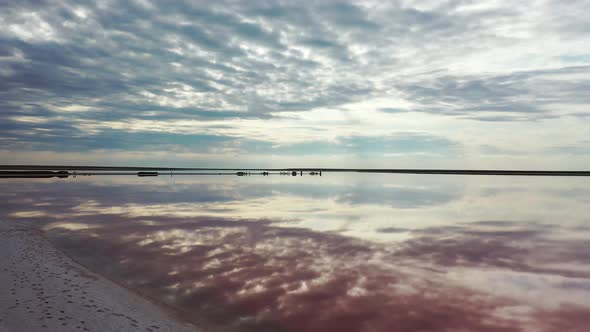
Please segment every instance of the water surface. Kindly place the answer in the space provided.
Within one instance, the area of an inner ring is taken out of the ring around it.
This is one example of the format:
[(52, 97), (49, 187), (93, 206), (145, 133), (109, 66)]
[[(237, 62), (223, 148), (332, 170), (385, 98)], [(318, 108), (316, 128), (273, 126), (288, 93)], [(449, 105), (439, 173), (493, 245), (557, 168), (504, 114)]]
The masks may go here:
[(352, 174), (328, 174), (321, 177), (167, 177), (149, 178), (123, 177), (95, 177), (68, 179), (8, 180), (0, 182), (0, 212), (3, 222), (25, 222), (43, 228), (58, 246), (86, 266), (150, 297), (179, 309), (189, 319), (214, 331), (515, 331), (583, 331), (590, 322), (590, 178), (565, 178)]

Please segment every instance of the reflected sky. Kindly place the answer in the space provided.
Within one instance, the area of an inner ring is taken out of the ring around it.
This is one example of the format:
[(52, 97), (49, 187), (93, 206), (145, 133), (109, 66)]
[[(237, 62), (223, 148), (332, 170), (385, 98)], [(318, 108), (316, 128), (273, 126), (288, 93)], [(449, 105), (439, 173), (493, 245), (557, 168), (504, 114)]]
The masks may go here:
[(0, 209), (3, 222), (31, 224), (45, 229), (52, 240), (81, 263), (151, 297), (177, 308), (189, 319), (214, 331), (434, 331), (457, 330), (482, 331), (582, 331), (590, 321), (590, 188), (585, 178), (564, 178), (331, 174), (321, 177), (160, 177), (156, 178), (104, 177), (68, 179), (6, 180), (0, 184)]

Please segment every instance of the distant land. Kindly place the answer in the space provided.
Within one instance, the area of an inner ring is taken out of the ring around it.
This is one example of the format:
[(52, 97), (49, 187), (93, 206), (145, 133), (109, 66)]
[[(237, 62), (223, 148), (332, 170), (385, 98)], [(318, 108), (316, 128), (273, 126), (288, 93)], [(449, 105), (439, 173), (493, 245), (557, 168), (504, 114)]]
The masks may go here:
[[(548, 170), (518, 170), (496, 169), (421, 169), (399, 168), (317, 168), (310, 167), (300, 168), (226, 168), (182, 167), (143, 167), (121, 166), (86, 166), (64, 165), (0, 165), (0, 171), (14, 172), (19, 171), (26, 173), (33, 171), (48, 171), (52, 172), (67, 171), (91, 171), (114, 172), (155, 172), (159, 171), (166, 172), (203, 172), (226, 171), (259, 172), (319, 172), (328, 173), (333, 172), (380, 173), (403, 174), (429, 174), (452, 175), (489, 175), (522, 176), (590, 176), (590, 171), (570, 171)], [(97, 175), (108, 175), (109, 173), (94, 174)], [(117, 173), (117, 175), (126, 175), (126, 173)], [(129, 173), (129, 175), (135, 175), (138, 173)], [(195, 173), (186, 173), (187, 176)], [(174, 173), (180, 175), (185, 173)]]

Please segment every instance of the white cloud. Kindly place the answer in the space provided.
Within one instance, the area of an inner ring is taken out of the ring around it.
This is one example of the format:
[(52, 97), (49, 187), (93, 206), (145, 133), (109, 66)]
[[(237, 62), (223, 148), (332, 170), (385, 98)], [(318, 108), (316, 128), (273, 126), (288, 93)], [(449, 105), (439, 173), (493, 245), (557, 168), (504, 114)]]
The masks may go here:
[[(455, 141), (466, 147), (460, 159), (437, 162), (457, 166), (469, 162), (476, 166), (522, 163), (496, 153), (493, 162), (478, 147), (484, 145), (499, 151), (511, 148), (516, 137), (531, 161), (523, 167), (559, 164), (559, 154), (550, 149), (555, 146), (578, 146), (588, 128), (583, 119), (587, 115), (590, 56), (588, 2), (531, 1), (515, 3), (496, 1), (301, 2), (191, 3), (173, 6), (144, 2), (121, 4), (103, 2), (83, 6), (65, 1), (52, 6), (19, 4), (6, 5), (0, 16), (4, 46), (0, 49), (2, 105), (7, 112), (2, 118), (3, 139), (22, 142), (13, 149), (62, 150), (67, 136), (96, 135), (112, 130), (121, 133), (149, 132), (229, 136), (245, 140), (263, 140), (279, 146), (314, 141), (333, 143), (348, 135), (385, 136), (403, 132), (418, 132)], [(57, 138), (52, 145), (23, 133), (45, 131)], [(572, 162), (579, 167), (588, 166), (586, 155), (578, 154)], [(13, 119), (41, 119), (48, 119), (36, 127)], [(233, 148), (210, 147), (228, 158)], [(103, 140), (103, 150), (116, 149), (112, 142)], [(413, 164), (419, 162), (408, 154), (402, 163)], [(118, 141), (132, 140), (120, 135)]]

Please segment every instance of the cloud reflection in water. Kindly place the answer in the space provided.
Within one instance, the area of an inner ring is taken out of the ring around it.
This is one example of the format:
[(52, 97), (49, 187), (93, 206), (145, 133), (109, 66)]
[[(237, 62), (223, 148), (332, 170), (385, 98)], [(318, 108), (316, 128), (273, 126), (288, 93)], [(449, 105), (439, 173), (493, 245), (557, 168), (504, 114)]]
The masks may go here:
[[(439, 331), (443, 330), (510, 331), (532, 330), (545, 331), (577, 330), (587, 325), (590, 314), (590, 263), (588, 253), (588, 230), (583, 229), (583, 218), (561, 223), (547, 221), (523, 222), (541, 208), (534, 206), (513, 210), (514, 220), (497, 219), (495, 211), (483, 209), (490, 205), (500, 210), (516, 191), (498, 191), (495, 197), (487, 186), (465, 184), (470, 196), (454, 194), (442, 200), (419, 197), (414, 203), (399, 207), (386, 200), (342, 200), (349, 185), (316, 186), (309, 184), (312, 197), (306, 196), (304, 188), (280, 183), (270, 185), (223, 183), (182, 183), (174, 186), (39, 182), (25, 187), (12, 186), (1, 205), (6, 220), (44, 222), (53, 240), (83, 263), (150, 296), (182, 309), (201, 324), (247, 331)], [(461, 191), (459, 186), (426, 186), (407, 186), (407, 193), (423, 192), (430, 197), (440, 197)], [(554, 204), (574, 204), (570, 210), (585, 209), (578, 202), (562, 202), (550, 185), (530, 193), (530, 200), (543, 201), (554, 198)], [(349, 222), (332, 228), (331, 222), (349, 216)], [(382, 195), (379, 189), (389, 187), (385, 184), (366, 197)], [(56, 190), (62, 190), (60, 199), (54, 199)], [(452, 213), (461, 208), (464, 215)]]

